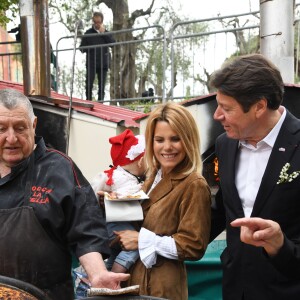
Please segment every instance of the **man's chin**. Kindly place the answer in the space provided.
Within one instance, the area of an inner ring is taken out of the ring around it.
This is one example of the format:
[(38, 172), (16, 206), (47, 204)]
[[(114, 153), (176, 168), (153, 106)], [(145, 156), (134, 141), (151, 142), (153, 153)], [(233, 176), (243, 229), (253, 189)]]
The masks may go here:
[(6, 159), (6, 160), (4, 159), (5, 164), (6, 166), (11, 168), (12, 167), (16, 166), (17, 165), (22, 161), (25, 159), (23, 158), (16, 158), (14, 159)]
[(226, 131), (227, 137), (233, 139), (238, 139), (238, 137), (234, 135), (234, 134), (229, 131)]

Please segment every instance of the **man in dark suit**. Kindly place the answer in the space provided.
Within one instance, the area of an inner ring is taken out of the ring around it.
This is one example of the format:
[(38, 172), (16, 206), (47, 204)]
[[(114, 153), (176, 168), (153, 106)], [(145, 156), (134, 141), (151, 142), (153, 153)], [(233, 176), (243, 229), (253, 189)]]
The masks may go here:
[(153, 88), (149, 88), (149, 89), (143, 92), (142, 93), (142, 97), (146, 97), (149, 99), (141, 100), (141, 103), (154, 103), (154, 99), (152, 98), (148, 98), (154, 96), (154, 90)]
[(111, 34), (107, 34), (107, 30), (103, 23), (104, 17), (101, 12), (94, 12), (93, 17), (93, 26), (84, 33), (80, 46), (82, 52), (86, 54), (86, 100), (92, 100), (92, 95), (93, 83), (95, 79), (95, 75), (97, 74), (98, 82), (98, 101), (103, 100), (105, 95), (105, 84), (108, 70), (110, 66), (110, 54), (108, 46), (100, 46), (106, 44), (115, 43), (115, 39), (113, 38)]
[(283, 97), (284, 85), (279, 70), (262, 55), (256, 54), (235, 58), (213, 74), (210, 85), (217, 89), (217, 97), (218, 106), (213, 117), (223, 125), (225, 132), (216, 140), (216, 153), (219, 165), (220, 188), (216, 196), (216, 202), (212, 210), (212, 223), (211, 240), (226, 228), (227, 240), (227, 247), (221, 255), (223, 270), (223, 300), (265, 300), (300, 299), (300, 175), (300, 121), (281, 105)]
[(21, 42), (21, 25), (20, 23), (17, 27), (13, 28), (9, 31), (6, 32), (10, 33), (15, 33), (16, 42), (22, 43)]

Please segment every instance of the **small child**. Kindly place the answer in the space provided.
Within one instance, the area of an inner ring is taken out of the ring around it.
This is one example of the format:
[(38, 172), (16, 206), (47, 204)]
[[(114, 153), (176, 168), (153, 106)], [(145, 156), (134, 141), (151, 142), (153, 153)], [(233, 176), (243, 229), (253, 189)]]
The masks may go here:
[[(113, 164), (110, 169), (100, 173), (95, 177), (91, 183), (93, 190), (99, 199), (98, 191), (114, 193), (119, 198), (125, 197), (140, 191), (143, 183), (145, 170), (143, 159), (145, 148), (145, 140), (143, 135), (139, 135), (135, 136), (131, 130), (127, 129), (122, 133), (108, 140), (112, 144), (111, 149), (111, 156)], [(130, 230), (137, 230), (131, 221), (121, 221), (119, 222), (107, 222), (107, 228), (111, 245), (111, 255), (106, 263), (107, 269), (117, 273), (124, 273), (128, 271), (131, 266), (135, 263), (139, 256), (138, 250), (132, 251), (121, 251), (120, 247), (117, 243), (113, 243), (116, 237), (113, 231)]]

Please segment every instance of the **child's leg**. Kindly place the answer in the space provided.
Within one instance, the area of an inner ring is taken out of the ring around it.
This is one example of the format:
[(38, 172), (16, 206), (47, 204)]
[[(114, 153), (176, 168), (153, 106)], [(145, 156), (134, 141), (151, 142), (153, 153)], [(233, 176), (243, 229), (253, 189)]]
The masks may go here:
[(121, 229), (120, 224), (117, 222), (110, 222), (106, 223), (106, 224), (109, 240), (110, 242), (113, 241), (116, 236), (114, 233), (114, 231), (117, 231)]
[(112, 266), (111, 271), (115, 273), (126, 273), (128, 270), (124, 267), (116, 262), (114, 262)]
[(114, 223), (115, 222), (109, 222), (106, 224), (110, 245), (111, 254), (109, 257), (105, 262), (105, 263), (107, 270), (111, 271), (114, 263), (115, 259), (121, 250), (119, 243), (114, 243), (114, 245), (111, 245), (113, 240), (117, 237), (116, 236), (114, 233), (115, 230), (119, 230), (120, 227), (119, 226), (118, 222)]
[(121, 251), (116, 258), (111, 270), (112, 271), (118, 273), (123, 273), (127, 272), (130, 268), (136, 261), (139, 258), (139, 254), (138, 250), (134, 250), (136, 251)]
[(111, 271), (115, 260), (120, 251), (118, 249), (112, 248), (111, 249), (111, 254), (107, 260), (106, 259), (105, 263), (107, 270)]
[(127, 221), (123, 221), (121, 222), (110, 222), (106, 223), (109, 239), (111, 248), (115, 248), (121, 251), (121, 248), (119, 244), (119, 240), (114, 233), (114, 231), (131, 230), (136, 230), (136, 229), (132, 223)]
[(131, 230), (135, 230), (135, 227), (129, 222), (114, 222), (110, 223), (107, 223), (107, 228), (109, 235), (109, 240), (111, 241), (110, 245), (111, 251), (113, 255), (109, 258), (106, 264), (107, 269), (113, 272), (118, 273), (124, 273), (128, 271), (131, 266), (135, 263), (139, 256), (138, 251), (122, 251), (118, 240), (114, 240), (115, 236), (116, 237), (113, 231)]

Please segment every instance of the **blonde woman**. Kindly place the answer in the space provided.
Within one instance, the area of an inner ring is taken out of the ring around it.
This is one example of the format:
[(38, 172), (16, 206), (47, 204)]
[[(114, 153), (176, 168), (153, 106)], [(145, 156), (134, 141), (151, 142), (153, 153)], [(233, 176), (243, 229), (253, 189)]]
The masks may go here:
[(184, 260), (199, 260), (204, 254), (208, 243), (210, 232), (210, 210), (211, 200), (209, 187), (201, 174), (202, 164), (200, 153), (200, 140), (198, 130), (194, 118), (188, 110), (179, 104), (168, 103), (159, 106), (150, 114), (145, 132), (146, 144), (145, 158), (148, 169), (148, 177), (143, 188), (150, 198), (142, 203), (145, 217), (140, 231), (124, 231), (118, 232), (122, 248), (128, 250), (139, 249), (140, 258), (130, 270), (131, 277), (129, 283), (131, 285), (140, 284), (140, 294), (176, 300), (188, 299), (187, 277)]

